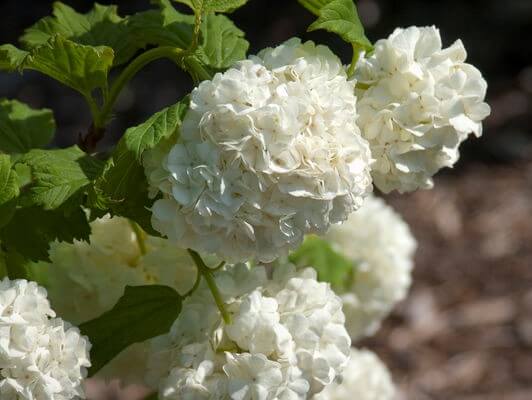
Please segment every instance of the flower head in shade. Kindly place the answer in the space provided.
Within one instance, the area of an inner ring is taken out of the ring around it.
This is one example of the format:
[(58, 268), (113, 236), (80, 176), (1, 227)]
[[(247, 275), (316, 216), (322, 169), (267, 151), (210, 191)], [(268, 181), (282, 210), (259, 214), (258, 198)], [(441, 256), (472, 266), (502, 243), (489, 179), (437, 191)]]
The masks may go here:
[[(320, 278), (332, 282), (334, 289), (342, 299), (345, 318), (345, 325), (353, 341), (375, 333), (383, 320), (398, 302), (404, 299), (410, 286), (414, 255), (417, 244), (407, 224), (394, 210), (378, 197), (369, 196), (362, 207), (350, 215), (347, 221), (340, 225), (333, 226), (322, 238), (309, 238), (301, 248), (296, 251), (291, 259), (302, 268), (314, 264), (320, 272)], [(308, 292), (312, 294), (306, 302), (311, 305), (316, 289), (308, 287)]]
[(350, 360), (344, 374), (341, 382), (330, 385), (322, 392), (314, 397), (315, 400), (393, 400), (395, 396), (396, 391), (389, 372), (385, 365), (381, 362), (375, 354), (367, 350), (360, 350), (352, 349)]
[[(61, 318), (75, 324), (81, 323), (97, 317), (112, 308), (123, 294), (126, 286), (160, 284), (172, 287), (182, 293), (186, 291), (193, 285), (196, 274), (195, 266), (185, 250), (177, 248), (175, 244), (166, 239), (154, 237), (141, 233), (145, 249), (140, 248), (135, 232), (130, 222), (126, 218), (106, 216), (91, 222), (91, 230), (90, 243), (75, 240), (73, 244), (55, 242), (51, 244), (50, 257), (51, 263), (39, 262), (32, 267), (32, 272), (42, 284), (47, 287), (48, 297), (53, 308)], [(98, 376), (113, 379), (121, 379), (123, 383), (142, 383), (146, 367), (147, 347), (146, 343), (139, 343), (128, 347), (98, 372)]]
[(335, 250), (353, 263), (354, 272), (342, 290), (338, 292), (344, 304), (343, 309), (346, 319), (346, 327), (353, 341), (376, 332), (381, 322), (398, 302), (404, 299), (411, 284), (411, 274), (413, 266), (413, 257), (417, 244), (405, 220), (381, 199), (370, 195), (362, 208), (352, 214), (344, 224), (333, 227), (325, 237)]

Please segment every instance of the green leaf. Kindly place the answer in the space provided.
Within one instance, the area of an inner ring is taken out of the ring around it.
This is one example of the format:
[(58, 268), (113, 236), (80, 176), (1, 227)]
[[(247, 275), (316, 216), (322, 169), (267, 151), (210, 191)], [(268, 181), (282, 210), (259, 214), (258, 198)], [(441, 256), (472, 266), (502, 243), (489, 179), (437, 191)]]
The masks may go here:
[(82, 324), (80, 328), (82, 334), (87, 335), (92, 344), (91, 355), (92, 366), (89, 371), (89, 376), (93, 375), (128, 346), (167, 333), (181, 311), (182, 300), (178, 293), (170, 287), (157, 285), (150, 285), (146, 286), (127, 286), (123, 295), (112, 309), (95, 319)]
[(177, 133), (189, 105), (189, 100), (187, 96), (181, 101), (158, 112), (153, 115), (145, 122), (135, 127), (129, 128), (126, 132), (122, 141), (126, 148), (134, 155), (136, 160), (140, 162), (143, 152), (150, 149), (154, 148), (161, 140), (166, 139)]
[(11, 153), (24, 153), (34, 148), (40, 148), (46, 146), (53, 138), (55, 131), (55, 123), (52, 111), (47, 109), (35, 110), (23, 103), (14, 100), (0, 99), (0, 152)]
[(19, 194), (19, 189), (17, 175), (15, 171), (11, 167), (10, 155), (0, 154), (0, 228), (6, 225), (12, 217), (14, 213), (16, 205), (16, 200)]
[(106, 164), (102, 175), (89, 193), (89, 207), (98, 215), (104, 212), (109, 212), (113, 215), (125, 217), (137, 222), (145, 231), (152, 235), (160, 235), (151, 227), (151, 213), (150, 208), (155, 200), (148, 195), (148, 183), (142, 163), (144, 152), (156, 147), (160, 150), (163, 143), (165, 148), (170, 146), (177, 140), (182, 120), (188, 108), (188, 97), (178, 103), (155, 114), (142, 124), (128, 129), (118, 144), (115, 150)]
[(142, 156), (145, 151), (153, 148), (161, 141), (177, 134), (188, 105), (188, 97), (180, 102), (165, 109), (155, 114), (142, 124), (128, 129), (118, 144), (106, 166), (102, 176), (96, 183), (95, 197), (100, 202), (106, 205), (114, 214), (123, 216), (135, 220), (147, 231), (153, 232), (150, 221), (152, 215), (147, 208), (153, 201), (148, 198), (148, 186), (142, 163)]
[(50, 261), (48, 253), (49, 247), (49, 243), (55, 240), (73, 243), (74, 239), (88, 241), (90, 232), (90, 229), (85, 212), (79, 207), (67, 209), (60, 208), (56, 210), (48, 211), (38, 207), (18, 208), (12, 218), (7, 225), (0, 229), (0, 240), (10, 250), (18, 252), (20, 255), (33, 261)]
[(344, 288), (350, 278), (354, 272), (354, 267), (353, 262), (346, 258), (341, 254), (334, 250), (330, 243), (323, 239), (313, 235), (306, 237), (302, 245), (294, 252), (289, 255), (290, 261), (296, 265), (302, 267), (306, 267), (310, 266), (316, 269), (318, 273), (318, 277), (320, 281), (329, 282), (335, 288)]
[(107, 75), (113, 63), (114, 53), (110, 47), (102, 46), (95, 47), (82, 45), (57, 35), (52, 37), (49, 41), (26, 52), (17, 49), (10, 45), (0, 45), (0, 67), (9, 71), (36, 70), (53, 78), (89, 97), (93, 90), (100, 89), (107, 91)]
[[(143, 45), (172, 46), (183, 48), (189, 48), (191, 44), (194, 30), (194, 16), (182, 14), (173, 7), (169, 0), (156, 0), (160, 10), (152, 10), (136, 14), (129, 18), (129, 26), (139, 41), (143, 42)], [(198, 49), (196, 49), (195, 55), (198, 61), (205, 66), (215, 71), (228, 68), (239, 60), (245, 59), (249, 44), (244, 38), (244, 33), (233, 24), (231, 20), (221, 15), (208, 14), (202, 21), (200, 28), (200, 36)]]
[(85, 14), (79, 13), (67, 5), (56, 1), (53, 5), (53, 16), (44, 17), (31, 27), (26, 30), (20, 40), (24, 47), (28, 49), (43, 45), (56, 34), (80, 44), (94, 46), (107, 46), (113, 49), (115, 54), (114, 65), (122, 64), (131, 58), (139, 48), (138, 44), (132, 37), (126, 20), (118, 15), (116, 5), (106, 6), (96, 3), (91, 11)]
[(204, 20), (201, 27), (201, 40), (200, 45), (197, 51), (198, 59), (204, 64), (215, 69), (225, 69), (232, 66), (235, 62), (246, 58), (246, 54), (249, 47), (249, 43), (244, 37), (244, 32), (237, 28), (231, 20), (225, 16), (210, 14)]
[(46, 210), (55, 209), (76, 198), (78, 205), (81, 201), (80, 197), (89, 184), (100, 175), (103, 169), (103, 162), (92, 157), (80, 150), (77, 146), (64, 149), (44, 150), (32, 150), (19, 159), (17, 163), (25, 164), (31, 168), (31, 183), (24, 187), (21, 197), (21, 202), (28, 205), (36, 205), (41, 206)]
[(0, 70), (13, 71), (17, 69), (24, 61), (28, 55), (28, 51), (21, 50), (14, 46), (10, 44), (0, 45)]
[(11, 168), (11, 163), (10, 156), (5, 154), (0, 154), (0, 206), (10, 201), (18, 196), (19, 191), (16, 172)]
[(6, 255), (0, 246), (0, 279), (2, 279), (7, 276), (7, 272)]
[(231, 12), (242, 6), (246, 4), (248, 0), (174, 0), (177, 2), (184, 4), (188, 6), (196, 13), (201, 15), (214, 12)]
[(337, 34), (344, 40), (353, 45), (368, 51), (372, 50), (372, 44), (365, 35), (364, 28), (361, 22), (353, 0), (298, 0), (304, 7), (318, 16), (317, 20), (309, 26), (308, 31), (313, 31), (321, 29)]
[(15, 250), (11, 249), (5, 249), (5, 268), (6, 272), (10, 279), (28, 279), (30, 274), (31, 266), (31, 261), (23, 256)]
[(175, 9), (169, 0), (157, 0), (153, 2), (159, 5), (159, 9), (138, 13), (128, 18), (128, 26), (138, 42), (144, 45), (173, 46), (185, 49), (189, 47), (192, 39), (194, 23), (194, 17), (190, 15), (182, 14)]

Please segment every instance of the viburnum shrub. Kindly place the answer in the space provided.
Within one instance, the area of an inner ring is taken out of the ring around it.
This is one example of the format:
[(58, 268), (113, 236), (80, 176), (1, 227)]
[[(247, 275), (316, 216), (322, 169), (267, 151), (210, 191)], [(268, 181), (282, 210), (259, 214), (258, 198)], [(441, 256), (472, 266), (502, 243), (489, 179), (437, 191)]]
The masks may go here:
[[(405, 192), (432, 187), (434, 173), (457, 162), (460, 144), (471, 134), (482, 135), (482, 121), (491, 111), (484, 101), (487, 85), (480, 72), (466, 61), (466, 52), (460, 40), (445, 48), (436, 27), (398, 29), (373, 45), (365, 35), (352, 0), (299, 0), (300, 4), (318, 17), (308, 30), (323, 29), (338, 35), (353, 47), (353, 58), (347, 66), (325, 45), (294, 38), (250, 56), (244, 33), (224, 14), (244, 5), (247, 0), (176, 0), (154, 0), (154, 9), (120, 17), (115, 6), (96, 5), (84, 15), (57, 1), (52, 14), (25, 30), (18, 45), (0, 45), (0, 69), (9, 72), (40, 71), (84, 96), (93, 119), (76, 146), (60, 149), (49, 146), (56, 130), (52, 110), (32, 108), (16, 100), (0, 99), (0, 269), (4, 276), (0, 284), (0, 397), (4, 400), (65, 400), (83, 397), (83, 380), (91, 376), (144, 384), (153, 389), (152, 399), (222, 399), (245, 400), (347, 399), (390, 400), (395, 391), (389, 372), (371, 351), (352, 348), (352, 343), (374, 333), (395, 304), (405, 297), (410, 285), (416, 241), (402, 218), (371, 191)], [(159, 58), (168, 58), (190, 75), (195, 87), (190, 94), (126, 131), (112, 151), (98, 152), (121, 90), (142, 67)]]

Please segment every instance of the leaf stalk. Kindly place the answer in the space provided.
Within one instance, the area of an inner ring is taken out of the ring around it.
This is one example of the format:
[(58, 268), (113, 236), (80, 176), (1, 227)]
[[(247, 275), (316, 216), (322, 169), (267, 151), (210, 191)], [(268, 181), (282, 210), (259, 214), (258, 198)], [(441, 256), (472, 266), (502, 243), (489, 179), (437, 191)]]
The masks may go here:
[(347, 74), (350, 79), (353, 75), (354, 75), (356, 66), (361, 55), (363, 50), (362, 47), (355, 43), (352, 43), (353, 52), (352, 59), (351, 63), (347, 71)]
[(127, 83), (145, 66), (155, 60), (162, 58), (167, 58), (175, 62), (182, 68), (182, 60), (186, 52), (182, 49), (170, 46), (162, 46), (146, 51), (133, 60), (121, 73), (111, 87), (108, 97), (101, 109), (97, 118), (95, 119), (94, 124), (97, 128), (103, 128), (106, 124), (112, 111), (114, 105), (120, 93)]
[(132, 220), (129, 220), (130, 225), (135, 235), (136, 241), (138, 245), (141, 255), (146, 255), (147, 251), (146, 245), (145, 242), (145, 233), (142, 229), (137, 223)]
[(220, 292), (217, 286), (211, 269), (206, 265), (201, 257), (198, 253), (191, 249), (187, 249), (188, 252), (196, 265), (199, 274), (205, 279), (213, 297), (225, 323), (227, 324), (231, 324), (231, 318), (230, 314), (226, 311), (225, 305)]

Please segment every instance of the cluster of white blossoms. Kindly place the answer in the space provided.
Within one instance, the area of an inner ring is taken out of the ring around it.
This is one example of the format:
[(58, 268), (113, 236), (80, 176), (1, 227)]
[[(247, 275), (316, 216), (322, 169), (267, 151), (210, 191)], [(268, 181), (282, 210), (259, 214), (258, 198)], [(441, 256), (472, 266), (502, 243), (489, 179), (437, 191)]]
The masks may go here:
[(356, 340), (375, 333), (381, 322), (398, 302), (404, 299), (411, 284), (411, 273), (413, 266), (413, 258), (417, 244), (406, 222), (394, 210), (378, 197), (371, 196), (366, 199), (363, 207), (350, 215), (349, 219), (344, 224), (332, 227), (325, 237), (334, 249), (353, 262), (354, 271), (351, 282), (346, 283), (344, 292), (339, 293), (344, 304), (343, 309), (346, 319), (346, 327), (352, 339)]
[[(142, 155), (152, 197), (157, 198), (152, 207), (152, 226), (169, 239), (150, 237), (124, 218), (105, 217), (92, 222), (91, 243), (51, 244), (51, 264), (39, 263), (33, 267), (34, 276), (48, 288), (51, 304), (61, 317), (76, 324), (97, 317), (114, 306), (127, 285), (164, 284), (188, 295), (170, 332), (147, 343), (132, 345), (103, 370), (102, 376), (137, 382), (144, 380), (165, 400), (208, 399), (257, 400), (349, 399), (390, 400), (395, 392), (388, 372), (372, 352), (351, 350), (351, 341), (374, 333), (395, 304), (404, 298), (410, 285), (416, 242), (403, 219), (381, 200), (371, 195), (373, 181), (382, 192), (405, 191), (432, 187), (432, 177), (440, 168), (453, 166), (459, 156), (458, 147), (471, 133), (481, 136), (483, 119), (491, 112), (485, 101), (486, 83), (477, 69), (466, 62), (466, 52), (460, 40), (443, 50), (439, 32), (435, 27), (398, 29), (388, 38), (377, 42), (374, 51), (358, 60), (353, 79), (329, 48), (293, 38), (275, 48), (268, 48), (194, 88), (179, 134)], [(83, 396), (81, 383), (90, 365), (88, 340), (52, 311), (44, 289), (29, 281), (0, 281), (0, 398), (10, 400), (66, 400)], [(287, 262), (252, 267), (250, 262), (271, 263), (299, 246), (307, 234), (324, 235), (334, 248), (353, 263), (353, 272), (338, 298), (327, 283), (318, 282), (313, 268), (297, 271)], [(198, 266), (203, 278), (192, 294), (188, 293), (199, 274), (184, 247), (234, 263), (216, 272)], [(229, 312), (231, 322), (224, 321), (221, 310)], [(352, 357), (342, 383), (342, 371)]]
[[(51, 244), (50, 257), (51, 263), (39, 262), (32, 267), (33, 276), (47, 288), (49, 299), (53, 308), (61, 318), (75, 324), (81, 323), (97, 317), (112, 308), (123, 294), (126, 286), (160, 284), (172, 287), (183, 294), (193, 285), (196, 275), (196, 268), (185, 250), (176, 248), (175, 244), (165, 239), (149, 236), (140, 231), (136, 234), (129, 220), (124, 218), (107, 216), (91, 222), (90, 242), (76, 241), (72, 244), (55, 242)], [(103, 370), (99, 371), (98, 376), (108, 378), (119, 378), (125, 383), (142, 383), (146, 366), (147, 344), (135, 344), (127, 349), (114, 359)], [(141, 246), (137, 234), (141, 235)]]
[(297, 272), (293, 266), (286, 264), (275, 268), (271, 280), (267, 276), (266, 267), (250, 267), (244, 264), (236, 264), (216, 273), (215, 278), (232, 319), (232, 324), (225, 324), (206, 286), (202, 286), (183, 303), (182, 311), (168, 334), (154, 339), (146, 382), (159, 389), (160, 400), (189, 399), (231, 399), (236, 400), (303, 399), (310, 398), (335, 380), (341, 373), (349, 358), (351, 341), (345, 329), (341, 301), (326, 283), (317, 282), (314, 269)]
[(396, 394), (396, 390), (388, 370), (375, 354), (367, 350), (358, 350), (352, 349), (349, 363), (346, 367), (343, 377), (340, 383), (334, 383), (325, 388), (320, 394), (314, 396), (313, 400), (393, 400)]
[(195, 281), (196, 269), (186, 250), (177, 248), (171, 241), (147, 235), (143, 231), (139, 232), (144, 248), (142, 248), (131, 224), (126, 218), (106, 216), (91, 222), (90, 242), (76, 241), (72, 244), (55, 242), (51, 244), (50, 257), (52, 263), (38, 263), (32, 268), (41, 283), (47, 288), (50, 301), (55, 311), (63, 318), (76, 324), (95, 318), (112, 308), (122, 295), (126, 286), (161, 284), (175, 288), (178, 292), (183, 293), (191, 287)]
[(443, 167), (451, 167), (459, 157), (458, 147), (470, 133), (480, 136), (482, 132), (482, 120), (490, 114), (490, 108), (484, 101), (487, 85), (478, 69), (466, 62), (466, 51), (460, 39), (451, 46), (443, 49), (439, 30), (434, 27), (411, 27), (406, 29), (397, 29), (387, 38), (376, 42), (374, 51), (368, 58), (361, 58), (357, 66), (355, 77), (361, 90), (357, 90), (359, 117), (357, 123), (371, 147), (372, 157), (377, 160), (372, 166), (372, 175), (375, 186), (385, 193), (394, 190), (403, 192), (432, 187), (432, 176)]
[(154, 202), (152, 221), (154, 228), (185, 247), (190, 247), (202, 253), (213, 253), (230, 262), (246, 261), (254, 258), (262, 262), (270, 262), (298, 246), (306, 233), (324, 234), (331, 224), (343, 222), (351, 212), (358, 208), (372, 188), (370, 172), (371, 155), (369, 147), (356, 124), (357, 115), (354, 82), (349, 81), (341, 61), (328, 47), (292, 39), (275, 48), (269, 48), (200, 84), (192, 91), (189, 108), (181, 128), (179, 141), (166, 152), (155, 151), (145, 157), (146, 172), (153, 192), (162, 192), (163, 198)]
[(90, 365), (88, 352), (91, 345), (86, 338), (80, 335), (79, 330), (56, 317), (48, 302), (46, 290), (35, 283), (24, 280), (10, 280), (6, 278), (0, 281), (0, 399), (5, 400), (69, 400), (84, 396), (81, 384)]

